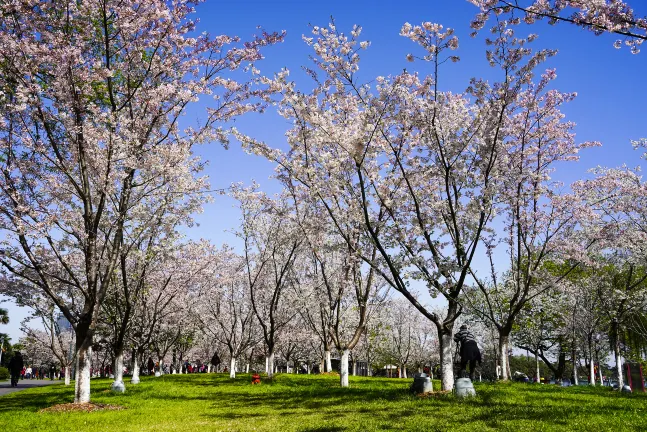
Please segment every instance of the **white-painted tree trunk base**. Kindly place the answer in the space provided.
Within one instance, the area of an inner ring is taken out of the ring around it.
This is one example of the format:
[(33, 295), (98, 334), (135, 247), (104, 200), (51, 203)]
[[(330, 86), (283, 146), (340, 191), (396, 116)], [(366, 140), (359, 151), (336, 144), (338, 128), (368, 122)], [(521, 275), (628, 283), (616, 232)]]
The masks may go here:
[(90, 403), (90, 381), (91, 359), (92, 353), (91, 342), (88, 348), (82, 348), (77, 351), (77, 361), (75, 387), (75, 396), (74, 403)]
[(140, 379), (139, 374), (140, 376), (140, 371), (137, 354), (135, 355), (133, 363), (133, 372), (131, 380), (131, 384), (138, 384), (140, 383)]
[(441, 338), (441, 382), (442, 390), (447, 391), (453, 391), (454, 387), (453, 357), (452, 348), (452, 334), (443, 334)]
[(275, 368), (274, 361), (274, 354), (275, 353), (271, 352), (267, 359), (268, 369), (268, 378), (272, 378), (274, 375)]
[(331, 353), (329, 350), (327, 351), (325, 351), (324, 356), (325, 368), (325, 372), (332, 372)]
[(70, 366), (66, 366), (65, 369), (65, 385), (68, 386), (69, 386), (71, 381), (70, 372)]
[(509, 342), (508, 336), (499, 336), (499, 354), (501, 370), (501, 380), (505, 381), (509, 380), (509, 366), (508, 362)]
[(111, 386), (111, 390), (116, 392), (123, 393), (127, 390), (123, 382), (123, 353), (120, 353), (115, 357), (113, 369), (114, 375), (114, 380)]
[(616, 362), (616, 372), (618, 380), (618, 389), (622, 389), (624, 385), (624, 381), (622, 367), (623, 360), (619, 353), (619, 349), (615, 354)]
[(342, 353), (341, 359), (340, 370), (340, 377), (341, 387), (349, 387), (349, 350), (345, 349)]
[(236, 361), (235, 357), (232, 357), (230, 360), (230, 377), (231, 379), (235, 379), (236, 377)]

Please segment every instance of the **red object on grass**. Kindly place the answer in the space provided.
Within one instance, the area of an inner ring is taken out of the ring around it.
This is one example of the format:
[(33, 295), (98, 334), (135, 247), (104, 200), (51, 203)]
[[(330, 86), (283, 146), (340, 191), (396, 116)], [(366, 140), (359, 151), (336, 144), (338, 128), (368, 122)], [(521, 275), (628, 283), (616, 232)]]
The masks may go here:
[(260, 379), (260, 375), (258, 374), (253, 374), (252, 377), (252, 384), (259, 384), (261, 383)]

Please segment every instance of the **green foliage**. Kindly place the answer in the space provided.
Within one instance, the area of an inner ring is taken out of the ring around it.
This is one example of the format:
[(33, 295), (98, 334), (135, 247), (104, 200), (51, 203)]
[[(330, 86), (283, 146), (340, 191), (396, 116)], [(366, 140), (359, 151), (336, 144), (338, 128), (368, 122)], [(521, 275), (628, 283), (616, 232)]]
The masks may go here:
[(8, 369), (4, 367), (0, 367), (0, 380), (7, 380), (10, 378), (10, 374)]
[[(93, 403), (121, 405), (126, 410), (85, 413), (38, 413), (39, 409), (72, 401), (74, 388), (70, 386), (54, 385), (17, 392), (0, 398), (0, 430), (81, 431), (252, 431), (438, 431), (536, 431), (647, 430), (647, 418), (644, 414), (647, 396), (643, 394), (626, 395), (606, 388), (575, 387), (563, 388), (552, 385), (475, 383), (477, 398), (460, 400), (448, 395), (420, 398), (409, 394), (408, 388), (412, 380), (380, 378), (350, 377), (351, 388), (340, 389), (338, 377), (328, 376), (279, 374), (270, 382), (263, 379), (261, 385), (251, 385), (249, 375), (241, 374), (234, 380), (223, 374), (194, 374), (188, 375), (165, 375), (159, 378), (144, 377), (138, 386), (128, 385), (126, 394), (116, 394), (109, 391), (111, 379), (92, 380)], [(433, 388), (440, 388), (436, 380)]]
[[(528, 357), (524, 356), (509, 356), (510, 365), (510, 369), (513, 374), (517, 371), (524, 373), (531, 379), (535, 376), (536, 368), (535, 357), (531, 353)], [(540, 358), (539, 362), (540, 376), (543, 378), (550, 379), (553, 375), (553, 373), (544, 362)]]

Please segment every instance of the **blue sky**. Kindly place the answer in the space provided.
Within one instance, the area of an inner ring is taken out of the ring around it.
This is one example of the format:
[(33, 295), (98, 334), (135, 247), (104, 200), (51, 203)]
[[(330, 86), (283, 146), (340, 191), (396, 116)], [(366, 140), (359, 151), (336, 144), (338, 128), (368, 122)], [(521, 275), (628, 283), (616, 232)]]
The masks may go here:
[[(340, 31), (349, 32), (354, 23), (363, 26), (362, 39), (371, 41), (371, 47), (362, 53), (360, 77), (367, 82), (380, 75), (397, 74), (405, 68), (428, 74), (427, 65), (420, 62), (409, 63), (404, 59), (407, 53), (416, 51), (416, 44), (398, 35), (403, 22), (417, 24), (428, 20), (454, 28), (460, 39), (459, 64), (448, 64), (440, 79), (440, 87), (459, 93), (466, 88), (471, 77), (491, 77), (495, 73), (485, 60), (484, 31), (476, 38), (470, 38), (469, 22), (478, 10), (465, 0), (388, 1), (316, 1), (279, 0), (271, 1), (246, 0), (228, 1), (207, 0), (197, 11), (200, 21), (197, 30), (217, 34), (239, 35), (244, 39), (253, 34), (258, 24), (269, 31), (287, 30), (286, 42), (265, 50), (266, 59), (258, 64), (263, 73), (270, 74), (285, 66), (291, 70), (291, 77), (306, 91), (311, 85), (299, 68), (308, 63), (309, 48), (300, 40), (303, 34), (309, 35), (309, 25), (326, 26), (332, 14)], [(578, 92), (578, 98), (564, 109), (568, 119), (575, 122), (578, 141), (597, 140), (602, 142), (603, 147), (584, 151), (580, 163), (566, 165), (554, 176), (567, 184), (586, 175), (589, 168), (596, 166), (640, 165), (639, 153), (631, 149), (630, 140), (647, 136), (646, 108), (647, 94), (647, 44), (641, 54), (633, 55), (626, 49), (617, 50), (611, 45), (616, 38), (611, 35), (596, 36), (570, 25), (560, 24), (556, 26), (537, 24), (530, 27), (518, 27), (519, 34), (536, 33), (540, 36), (532, 47), (558, 49), (558, 55), (546, 63), (546, 67), (556, 67), (558, 76), (554, 86), (560, 90)], [(228, 187), (231, 183), (258, 181), (267, 192), (276, 192), (279, 186), (268, 178), (272, 173), (272, 165), (261, 158), (244, 154), (238, 145), (233, 144), (228, 151), (217, 144), (204, 145), (197, 152), (210, 163), (206, 171), (214, 188)], [(195, 220), (200, 224), (185, 231), (190, 238), (206, 238), (217, 244), (225, 242), (236, 245), (235, 237), (226, 231), (236, 228), (238, 216), (233, 200), (218, 195)], [(237, 128), (278, 148), (285, 145), (284, 133), (289, 125), (270, 109), (266, 114), (250, 116), (237, 121)], [(11, 324), (0, 328), (0, 332), (8, 332), (16, 342), (20, 334), (18, 328), (25, 311), (9, 304)], [(647, 16), (647, 1), (633, 0), (637, 15)], [(201, 112), (196, 106), (188, 112), (185, 119), (188, 123)]]

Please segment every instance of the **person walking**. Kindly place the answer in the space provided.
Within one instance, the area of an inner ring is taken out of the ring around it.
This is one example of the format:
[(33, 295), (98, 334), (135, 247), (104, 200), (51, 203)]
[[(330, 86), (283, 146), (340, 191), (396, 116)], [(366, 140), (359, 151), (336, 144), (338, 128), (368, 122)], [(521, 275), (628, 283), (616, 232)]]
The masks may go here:
[(154, 373), (155, 364), (152, 358), (153, 357), (149, 357), (147, 364), (149, 375), (153, 375)]
[(22, 355), (19, 351), (16, 351), (13, 356), (9, 363), (10, 374), (11, 378), (11, 387), (17, 387), (19, 380), (24, 369), (24, 363)]
[(460, 344), (460, 355), (461, 359), (459, 376), (461, 376), (465, 373), (468, 362), (470, 367), (469, 376), (470, 380), (474, 381), (476, 362), (480, 365), (482, 360), (480, 351), (476, 342), (476, 340), (472, 333), (468, 330), (467, 325), (464, 324), (460, 326), (460, 330), (454, 337), (454, 341)]

